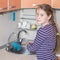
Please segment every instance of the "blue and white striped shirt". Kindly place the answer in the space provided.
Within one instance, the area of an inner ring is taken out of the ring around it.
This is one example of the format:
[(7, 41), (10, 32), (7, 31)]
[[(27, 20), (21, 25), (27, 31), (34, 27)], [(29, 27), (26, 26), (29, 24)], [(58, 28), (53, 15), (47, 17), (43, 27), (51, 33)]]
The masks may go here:
[(29, 43), (27, 46), (27, 49), (30, 51), (35, 51), (36, 52), (37, 60), (56, 60), (56, 57), (54, 51), (56, 43), (56, 31), (54, 27), (53, 28), (52, 24), (48, 24), (50, 25), (47, 25), (38, 29), (35, 39), (33, 43)]

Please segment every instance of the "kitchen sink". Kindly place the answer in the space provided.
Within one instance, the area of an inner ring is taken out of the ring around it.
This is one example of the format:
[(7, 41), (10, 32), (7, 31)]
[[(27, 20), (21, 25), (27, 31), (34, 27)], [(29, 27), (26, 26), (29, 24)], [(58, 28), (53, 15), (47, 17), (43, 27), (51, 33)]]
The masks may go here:
[(26, 47), (22, 46), (20, 51), (16, 51), (12, 49), (7, 49), (6, 47), (6, 51), (13, 53), (20, 54), (22, 54), (33, 55), (36, 53), (34, 52), (29, 52), (27, 48), (26, 50)]

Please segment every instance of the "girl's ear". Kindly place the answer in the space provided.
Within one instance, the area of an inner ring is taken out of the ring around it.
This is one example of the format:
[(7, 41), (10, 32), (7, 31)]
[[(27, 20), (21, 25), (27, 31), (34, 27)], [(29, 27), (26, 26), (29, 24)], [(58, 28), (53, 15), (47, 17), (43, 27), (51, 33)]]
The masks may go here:
[(48, 16), (48, 20), (50, 20), (52, 15), (51, 14)]

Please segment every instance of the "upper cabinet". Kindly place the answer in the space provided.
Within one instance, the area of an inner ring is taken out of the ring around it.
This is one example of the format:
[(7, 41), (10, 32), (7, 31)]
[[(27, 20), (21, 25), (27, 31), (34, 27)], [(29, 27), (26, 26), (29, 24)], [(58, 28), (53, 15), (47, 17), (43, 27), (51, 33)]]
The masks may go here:
[(8, 10), (8, 5), (7, 0), (0, 0), (0, 12), (3, 12)]
[(21, 0), (21, 8), (36, 8), (33, 6), (40, 4), (49, 4), (50, 5), (51, 4), (51, 0)]
[(21, 0), (9, 0), (9, 10), (13, 10), (20, 9), (21, 5)]
[(60, 8), (60, 0), (0, 0), (0, 12), (3, 12), (10, 11), (22, 8), (35, 8), (36, 5), (41, 4), (48, 4), (52, 6), (54, 8)]
[(35, 2), (32, 0), (21, 0), (21, 8), (31, 8), (33, 3)]
[(14, 10), (22, 8), (21, 7), (21, 0), (0, 0), (0, 12), (4, 12)]
[(60, 0), (51, 0), (51, 3), (53, 4), (51, 4), (53, 8), (60, 8)]

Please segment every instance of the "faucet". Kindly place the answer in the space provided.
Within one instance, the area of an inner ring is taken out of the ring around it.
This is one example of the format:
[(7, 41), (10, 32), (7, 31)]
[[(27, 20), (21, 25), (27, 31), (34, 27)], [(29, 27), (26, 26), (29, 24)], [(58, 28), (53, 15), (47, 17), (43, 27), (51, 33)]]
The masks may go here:
[(20, 44), (21, 44), (23, 40), (24, 39), (20, 37), (22, 31), (23, 32), (27, 34), (27, 31), (23, 29), (22, 29), (18, 32), (17, 39)]

